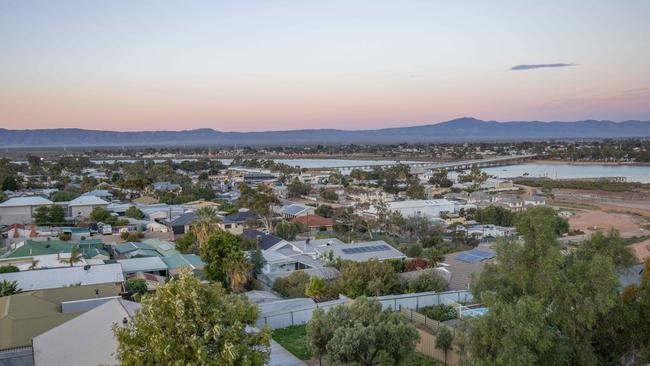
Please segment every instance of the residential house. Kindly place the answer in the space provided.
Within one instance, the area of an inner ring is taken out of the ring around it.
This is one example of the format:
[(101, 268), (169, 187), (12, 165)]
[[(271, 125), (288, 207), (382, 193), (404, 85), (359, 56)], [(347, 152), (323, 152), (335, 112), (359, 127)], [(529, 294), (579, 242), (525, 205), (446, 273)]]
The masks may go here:
[(277, 175), (272, 173), (258, 172), (251, 172), (247, 173), (243, 176), (243, 182), (250, 185), (255, 185), (261, 183), (268, 183), (277, 180)]
[(67, 205), (68, 209), (66, 216), (75, 219), (81, 219), (90, 218), (92, 211), (96, 208), (101, 208), (105, 209), (108, 207), (109, 203), (96, 196), (90, 195), (83, 195), (78, 197), (71, 201), (69, 201)]
[(156, 182), (152, 183), (151, 188), (155, 191), (180, 192), (182, 188), (179, 184), (163, 181), (165, 182)]
[(19, 288), (25, 291), (32, 291), (44, 289), (60, 288), (68, 286), (110, 284), (120, 291), (121, 291), (124, 278), (120, 264), (115, 263), (111, 264), (93, 265), (53, 268), (30, 270), (10, 273), (0, 274), (0, 281), (4, 280), (17, 282)]
[(222, 229), (236, 235), (239, 235), (243, 233), (245, 227), (253, 226), (257, 226), (261, 219), (261, 216), (255, 212), (244, 208), (242, 208), (237, 212), (223, 217), (223, 218), (219, 224)]
[(200, 278), (203, 277), (203, 271), (205, 264), (201, 258), (197, 255), (193, 254), (185, 254), (177, 253), (172, 255), (166, 256), (161, 258), (168, 268), (168, 272), (169, 276), (175, 276), (179, 274), (181, 270), (185, 268), (189, 268), (194, 274), (196, 276)]
[(157, 256), (162, 257), (179, 253), (178, 252), (175, 247), (175, 243), (160, 239), (146, 239), (141, 242), (131, 242), (115, 245), (113, 249), (116, 258), (121, 259), (125, 259), (139, 257)]
[(313, 215), (305, 215), (294, 218), (292, 221), (302, 224), (304, 227), (310, 231), (331, 231), (334, 225), (334, 220), (331, 218), (326, 218), (315, 214)]
[(504, 207), (509, 209), (513, 211), (521, 211), (525, 209), (524, 204), (524, 200), (516, 195), (508, 194), (495, 195), (493, 201), (496, 205)]
[[(31, 347), (33, 338), (74, 318), (86, 311), (105, 302), (116, 298), (119, 294), (118, 288), (109, 283), (89, 285), (72, 286), (23, 292), (15, 295), (0, 297), (0, 350), (13, 349), (20, 347)], [(31, 358), (29, 363), (21, 363), (16, 359), (8, 361), (4, 357), (0, 362), (4, 365), (20, 365), (31, 364)], [(31, 357), (31, 350), (27, 350)]]
[(15, 223), (24, 224), (33, 223), (33, 215), (37, 208), (44, 206), (49, 206), (53, 204), (51, 200), (38, 196), (32, 196), (30, 197), (19, 197), (11, 198), (1, 203), (0, 204), (0, 224), (10, 225)]
[(529, 207), (534, 207), (547, 204), (546, 203), (546, 198), (543, 196), (536, 195), (532, 195), (532, 196), (523, 196), (524, 206)]
[[(327, 239), (304, 240), (289, 242), (276, 237), (273, 241), (269, 240), (263, 249), (263, 254), (267, 262), (263, 272), (270, 275), (274, 273), (287, 272), (298, 270), (305, 270), (314, 275), (328, 276), (329, 272), (321, 270), (332, 260), (339, 259), (363, 262), (373, 258), (381, 261), (391, 259), (406, 259), (405, 255), (382, 240), (377, 241), (361, 242), (347, 244), (335, 238)], [(261, 242), (265, 241), (263, 237)]]
[[(398, 212), (404, 217), (419, 216), (424, 216), (432, 219), (439, 218), (442, 213), (452, 213), (456, 212), (456, 203), (443, 199), (435, 199), (431, 200), (411, 200), (387, 202), (387, 211)], [(376, 208), (372, 205), (368, 211), (371, 215), (376, 213)]]
[[(118, 343), (113, 331), (114, 325), (121, 326), (128, 324), (141, 306), (141, 304), (117, 298), (112, 299), (45, 332), (33, 338), (33, 360), (35, 366), (59, 365), (74, 366), (99, 365), (114, 365), (119, 364), (116, 355)], [(79, 350), (74, 353), (70, 350)]]
[(173, 234), (178, 235), (182, 235), (189, 232), (192, 225), (194, 221), (196, 216), (195, 212), (188, 211), (168, 222), (168, 225), (173, 233)]
[(93, 190), (83, 194), (83, 195), (88, 196), (94, 196), (104, 200), (109, 201), (112, 199), (113, 195), (110, 191), (102, 189), (97, 189)]
[(151, 256), (149, 257), (138, 257), (127, 259), (120, 259), (116, 261), (121, 267), (123, 274), (127, 276), (139, 272), (156, 274), (162, 276), (167, 276), (168, 267), (162, 259), (158, 256)]
[(260, 249), (264, 251), (268, 250), (272, 250), (278, 247), (290, 243), (283, 239), (272, 234), (267, 233), (260, 231), (252, 229), (244, 229), (242, 235), (245, 238), (254, 241), (258, 243)]
[(297, 217), (308, 215), (314, 215), (315, 207), (298, 204), (289, 204), (280, 207), (275, 210), (275, 212), (283, 217), (283, 218), (291, 220)]

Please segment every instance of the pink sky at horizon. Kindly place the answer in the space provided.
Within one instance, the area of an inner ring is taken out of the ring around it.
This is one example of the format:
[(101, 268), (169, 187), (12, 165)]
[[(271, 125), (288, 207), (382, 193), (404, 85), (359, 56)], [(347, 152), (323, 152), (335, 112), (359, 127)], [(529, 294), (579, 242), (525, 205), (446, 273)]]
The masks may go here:
[[(465, 116), (498, 121), (650, 120), (650, 14), (650, 3), (644, 0), (587, 2), (557, 0), (534, 5), (511, 1), (457, 3), (444, 1), (410, 1), (400, 4), (388, 1), (332, 2), (309, 4), (294, 2), (236, 4), (198, 0), (183, 5), (170, 1), (157, 2), (156, 7), (124, 0), (106, 3), (67, 0), (55, 5), (43, 0), (0, 3), (0, 127), (9, 129), (80, 128), (103, 130), (178, 130), (209, 128), (225, 131), (257, 131), (314, 128), (363, 129), (408, 126), (441, 122)], [(514, 65), (567, 63), (571, 66), (510, 71)]]

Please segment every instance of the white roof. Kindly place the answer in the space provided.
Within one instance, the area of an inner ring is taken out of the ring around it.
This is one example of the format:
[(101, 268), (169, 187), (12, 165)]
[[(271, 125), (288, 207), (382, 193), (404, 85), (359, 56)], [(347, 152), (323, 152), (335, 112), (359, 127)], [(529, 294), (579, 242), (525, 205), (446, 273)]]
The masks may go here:
[(381, 261), (389, 259), (403, 259), (407, 257), (401, 252), (382, 240), (351, 243), (345, 243), (338, 239), (334, 238), (318, 239), (310, 240), (309, 245), (303, 240), (290, 242), (298, 249), (307, 253), (316, 253), (322, 255), (330, 251), (333, 253), (333, 258), (340, 258), (344, 260), (350, 260), (360, 262), (365, 262), (372, 258), (377, 259)]
[(54, 203), (50, 200), (39, 196), (29, 196), (25, 197), (16, 197), (0, 203), (0, 207), (11, 207), (30, 206), (51, 205)]
[[(124, 318), (130, 319), (136, 310), (142, 308), (140, 304), (120, 299), (115, 299), (109, 301), (33, 338), (33, 348), (35, 365), (66, 365), (70, 366), (101, 365), (118, 365), (115, 355), (118, 343), (114, 336), (112, 329), (113, 324), (121, 325)], [(78, 350), (73, 353), (69, 350)]]
[(68, 203), (69, 206), (77, 206), (98, 205), (104, 205), (108, 206), (109, 203), (96, 196), (88, 195), (84, 195), (76, 198)]
[(168, 267), (160, 257), (136, 257), (138, 258), (122, 259), (117, 261), (122, 267), (124, 273), (155, 271), (160, 271), (169, 269)]
[(122, 271), (122, 266), (118, 263), (94, 265), (87, 270), (80, 266), (30, 270), (4, 274), (0, 274), (0, 280), (15, 281), (18, 283), (18, 287), (24, 291), (30, 291), (44, 289), (59, 288), (78, 284), (83, 285), (88, 285), (124, 282), (124, 277)]
[(435, 206), (440, 206), (453, 205), (454, 203), (446, 199), (433, 199), (429, 200), (416, 200), (396, 201), (387, 203), (390, 209), (395, 209), (416, 207)]

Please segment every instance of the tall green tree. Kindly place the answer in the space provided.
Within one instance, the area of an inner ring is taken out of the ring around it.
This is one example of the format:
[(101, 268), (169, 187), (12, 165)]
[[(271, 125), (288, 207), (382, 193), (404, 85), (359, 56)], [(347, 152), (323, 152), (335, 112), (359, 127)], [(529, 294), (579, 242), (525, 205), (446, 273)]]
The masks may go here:
[(9, 175), (11, 176), (6, 176), (2, 182), (2, 186), (1, 187), (3, 191), (7, 190), (12, 191), (16, 191), (18, 188), (18, 183), (16, 179), (13, 175)]
[(326, 343), (325, 349), (327, 358), (332, 362), (345, 364), (352, 363), (367, 366), (377, 365), (380, 359), (386, 359), (397, 366), (405, 356), (414, 351), (416, 343), (419, 339), (419, 335), (414, 326), (407, 322), (402, 315), (389, 309), (383, 310), (381, 304), (375, 299), (360, 297), (351, 304), (347, 305), (340, 305), (332, 309), (325, 315), (318, 313), (308, 324), (308, 336), (312, 348), (320, 355), (323, 349), (322, 345)]
[(256, 190), (244, 183), (239, 184), (240, 197), (237, 202), (238, 206), (241, 207), (247, 208), (259, 214), (265, 227), (269, 232), (273, 232), (274, 227), (272, 206), (279, 204), (279, 201), (268, 186), (264, 185), (258, 185)]
[(224, 288), (230, 288), (232, 277), (235, 273), (231, 267), (231, 263), (246, 261), (245, 255), (241, 247), (241, 238), (225, 231), (216, 233), (211, 235), (204, 245), (200, 246), (200, 256), (206, 264), (204, 270), (207, 278), (212, 281), (221, 283)]
[(56, 205), (52, 205), (48, 206), (39, 206), (34, 212), (33, 218), (35, 223), (38, 225), (62, 225), (66, 223), (65, 217), (65, 213), (63, 207)]
[(298, 222), (291, 222), (284, 220), (275, 226), (275, 235), (283, 239), (291, 241), (295, 240), (296, 236), (304, 230), (304, 228), (302, 224)]
[(556, 240), (558, 223), (553, 209), (541, 207), (529, 210), (517, 217), (517, 229), (524, 238), (524, 243), (507, 241), (497, 244), (497, 264), (489, 264), (481, 274), (473, 291), (477, 299), (488, 306), (489, 312), (472, 322), (470, 338), (470, 353), (478, 365), (538, 364), (543, 365), (569, 364), (576, 365), (592, 365), (601, 363), (606, 355), (600, 352), (596, 345), (596, 336), (617, 325), (605, 321), (615, 310), (619, 298), (617, 271), (630, 263), (630, 255), (617, 237), (617, 233), (610, 233), (608, 237), (597, 235), (581, 244), (579, 249), (563, 255), (562, 249)]
[(249, 303), (244, 296), (226, 294), (219, 284), (203, 286), (188, 270), (183, 270), (177, 278), (173, 278), (164, 286), (158, 289), (155, 294), (143, 298), (142, 307), (126, 326), (115, 325), (113, 330), (118, 341), (117, 358), (121, 364), (126, 366), (135, 365), (241, 365), (262, 366), (268, 362), (270, 347), (270, 330), (266, 328), (256, 332), (248, 331), (247, 327), (254, 326), (258, 316), (257, 307)]
[(453, 341), (453, 335), (447, 326), (441, 326), (436, 336), (436, 340), (435, 347), (443, 350), (444, 356), (444, 365), (447, 366), (447, 360), (448, 352), (452, 349)]
[(300, 197), (309, 194), (311, 188), (309, 184), (301, 182), (298, 178), (294, 178), (287, 186), (287, 193), (289, 197)]
[(125, 212), (124, 216), (130, 218), (141, 220), (145, 217), (144, 213), (138, 208), (135, 206), (130, 206)]

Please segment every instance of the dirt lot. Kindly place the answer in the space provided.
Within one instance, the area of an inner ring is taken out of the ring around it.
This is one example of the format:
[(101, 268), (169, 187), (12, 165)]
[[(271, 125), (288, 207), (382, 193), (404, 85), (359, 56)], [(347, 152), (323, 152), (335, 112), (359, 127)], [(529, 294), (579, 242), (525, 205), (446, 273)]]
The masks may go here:
[(642, 261), (646, 259), (646, 258), (650, 258), (650, 240), (646, 240), (630, 246), (630, 247), (640, 261)]
[(598, 231), (606, 231), (610, 229), (618, 230), (623, 237), (629, 237), (647, 235), (650, 230), (643, 229), (650, 224), (650, 190), (637, 190), (625, 192), (611, 192), (595, 190), (554, 189), (552, 204), (559, 207), (567, 208), (575, 213), (569, 220), (572, 229), (581, 230), (588, 234)]
[(553, 189), (553, 193), (555, 202), (560, 205), (565, 204), (574, 204), (580, 206), (589, 206), (603, 210), (621, 212), (632, 212), (643, 216), (650, 217), (650, 191), (644, 189), (622, 192), (613, 192), (593, 190), (557, 189)]
[(611, 229), (618, 230), (623, 237), (641, 236), (647, 234), (642, 227), (645, 222), (642, 218), (629, 214), (613, 212), (607, 212), (599, 210), (577, 210), (575, 215), (569, 219), (571, 229), (583, 231), (588, 234), (597, 231), (607, 231)]

